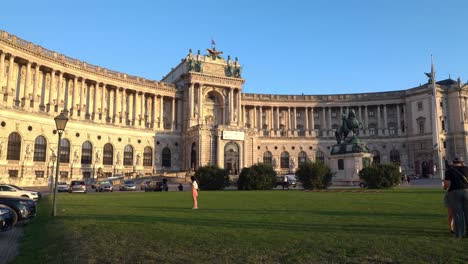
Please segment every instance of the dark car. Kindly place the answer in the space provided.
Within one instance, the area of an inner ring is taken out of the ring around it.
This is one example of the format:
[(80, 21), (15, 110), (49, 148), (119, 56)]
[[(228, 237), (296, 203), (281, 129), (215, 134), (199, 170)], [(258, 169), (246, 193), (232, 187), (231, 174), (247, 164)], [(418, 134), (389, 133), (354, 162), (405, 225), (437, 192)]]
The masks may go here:
[(13, 209), (14, 213), (13, 212), (14, 218), (14, 224), (19, 221), (23, 221), (32, 218), (36, 215), (36, 202), (32, 199), (22, 197), (4, 196), (0, 196), (0, 205), (5, 205)]
[(163, 182), (159, 181), (151, 181), (147, 186), (146, 185), (144, 190), (145, 192), (149, 192), (162, 191), (163, 189)]
[(149, 188), (149, 184), (151, 183), (151, 180), (146, 180), (142, 182), (140, 186), (140, 189), (143, 190), (145, 190), (148, 186)]
[(87, 192), (86, 185), (84, 181), (77, 180), (75, 181), (71, 181), (70, 186), (68, 191), (69, 193), (78, 192), (85, 193)]
[(3, 232), (8, 230), (12, 228), (16, 222), (14, 211), (13, 209), (7, 206), (3, 205), (0, 204), (0, 232)]

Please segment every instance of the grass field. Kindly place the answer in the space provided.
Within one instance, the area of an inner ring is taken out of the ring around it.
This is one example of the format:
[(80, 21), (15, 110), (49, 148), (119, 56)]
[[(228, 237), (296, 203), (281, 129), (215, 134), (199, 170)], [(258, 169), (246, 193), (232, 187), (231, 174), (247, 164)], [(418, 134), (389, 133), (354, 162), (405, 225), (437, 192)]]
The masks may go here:
[(349, 190), (342, 192), (263, 191), (202, 191), (199, 198), (200, 210), (191, 210), (191, 192), (139, 193), (114, 193), (62, 194), (58, 195), (58, 216), (54, 219), (50, 218), (51, 196), (39, 202), (39, 215), (25, 229), (25, 235), (21, 243), (20, 254), (15, 263), (468, 263), (468, 239), (458, 240), (449, 237), (446, 222), (446, 211), (442, 204), (443, 191), (434, 189), (399, 189), (377, 192), (353, 192)]

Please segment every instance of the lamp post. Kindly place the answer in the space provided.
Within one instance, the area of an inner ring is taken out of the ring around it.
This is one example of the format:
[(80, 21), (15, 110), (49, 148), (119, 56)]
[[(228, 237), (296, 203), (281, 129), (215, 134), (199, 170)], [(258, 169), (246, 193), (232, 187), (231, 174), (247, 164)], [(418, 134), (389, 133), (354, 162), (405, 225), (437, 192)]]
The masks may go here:
[(53, 191), (54, 182), (53, 178), (54, 176), (54, 172), (55, 162), (57, 157), (55, 153), (52, 153), (52, 154), (50, 158), (51, 163), (52, 161), (52, 165), (50, 177), (50, 193), (54, 192)]
[(60, 115), (54, 118), (58, 135), (58, 144), (57, 153), (55, 182), (54, 183), (53, 203), (53, 207), (52, 216), (56, 216), (56, 205), (57, 185), (59, 172), (60, 156), (61, 138), (62, 134), (65, 129), (68, 119), (64, 114), (65, 113), (61, 112)]

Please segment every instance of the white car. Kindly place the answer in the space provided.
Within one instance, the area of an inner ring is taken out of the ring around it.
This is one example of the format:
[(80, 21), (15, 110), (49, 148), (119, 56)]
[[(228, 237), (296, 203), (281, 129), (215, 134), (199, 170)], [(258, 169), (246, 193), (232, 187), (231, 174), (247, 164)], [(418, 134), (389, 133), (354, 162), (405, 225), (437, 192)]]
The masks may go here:
[(2, 184), (1, 186), (0, 184), (0, 196), (6, 196), (23, 197), (32, 199), (36, 200), (39, 199), (39, 196), (37, 192), (33, 191), (21, 190), (14, 187), (6, 184)]
[(57, 192), (68, 192), (69, 188), (69, 185), (65, 182), (57, 182)]

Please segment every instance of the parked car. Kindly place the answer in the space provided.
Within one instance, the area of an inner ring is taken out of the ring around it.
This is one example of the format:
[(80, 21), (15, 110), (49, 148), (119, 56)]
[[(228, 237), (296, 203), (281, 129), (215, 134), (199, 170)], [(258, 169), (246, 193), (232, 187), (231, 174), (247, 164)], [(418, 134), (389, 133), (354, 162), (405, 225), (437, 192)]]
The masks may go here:
[(0, 196), (7, 196), (22, 197), (34, 199), (39, 199), (38, 193), (34, 191), (30, 191), (22, 190), (16, 188), (10, 185), (6, 184), (2, 184), (1, 186), (0, 184)]
[(28, 191), (32, 192), (36, 192), (38, 196), (38, 199), (41, 199), (42, 197), (42, 193), (39, 191), (35, 190), (31, 190), (25, 189), (21, 187), (11, 184), (8, 184), (8, 185), (13, 187), (17, 189), (17, 190)]
[(113, 192), (113, 186), (111, 182), (109, 181), (101, 181), (99, 182), (98, 182), (95, 188), (96, 190), (96, 192), (103, 192), (101, 191)]
[(68, 191), (70, 193), (76, 192), (83, 193), (87, 193), (87, 190), (85, 182), (80, 180), (74, 180), (76, 181), (71, 181)]
[(136, 189), (136, 185), (134, 181), (130, 180), (126, 180), (124, 181), (119, 186), (119, 190), (122, 191), (135, 191)]
[(57, 182), (57, 192), (67, 192), (69, 189), (69, 185), (65, 182)]
[(149, 188), (149, 184), (151, 183), (151, 180), (147, 180), (143, 181), (140, 185), (140, 189), (143, 190), (145, 190), (148, 186)]
[(15, 219), (15, 215), (16, 216), (13, 209), (5, 205), (0, 204), (0, 232), (8, 231), (10, 229), (16, 224), (17, 219)]
[[(288, 188), (291, 186), (295, 188), (297, 184), (297, 182), (295, 174), (287, 174), (289, 175), (278, 176), (276, 182), (275, 187), (281, 186), (284, 190), (284, 188)], [(286, 176), (286, 181), (285, 179)]]
[(0, 196), (0, 205), (5, 205), (11, 208), (14, 212), (13, 211), (14, 218), (13, 225), (16, 225), (17, 222), (26, 220), (32, 218), (36, 215), (36, 203), (33, 199), (21, 197), (5, 196)]
[(152, 181), (147, 185), (144, 190), (145, 192), (149, 192), (162, 191), (163, 189), (163, 182), (159, 181)]

